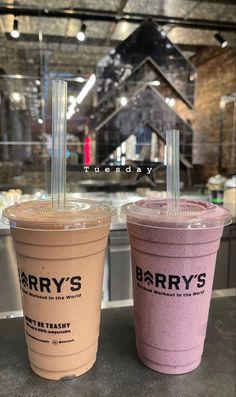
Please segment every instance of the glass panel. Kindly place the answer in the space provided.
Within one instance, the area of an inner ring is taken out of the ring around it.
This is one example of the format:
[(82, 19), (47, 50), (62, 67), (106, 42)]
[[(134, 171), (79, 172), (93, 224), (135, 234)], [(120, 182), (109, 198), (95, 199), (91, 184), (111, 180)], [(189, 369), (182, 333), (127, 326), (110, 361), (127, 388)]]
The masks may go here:
[[(110, 53), (107, 41), (103, 40), (104, 46), (98, 45), (97, 40), (103, 38), (103, 30), (99, 39), (87, 37), (90, 45), (79, 46), (75, 35), (80, 25), (74, 20), (28, 17), (23, 16), (19, 19), (20, 27), (20, 40), (13, 40), (9, 33), (13, 22), (13, 16), (2, 16), (7, 34), (3, 37), (5, 56), (1, 56), (0, 85), (0, 167), (1, 189), (16, 187), (22, 188), (26, 193), (31, 185), (39, 189), (50, 191), (51, 141), (51, 83), (54, 78), (68, 80), (67, 129), (67, 159), (68, 179), (78, 185), (78, 180), (83, 177), (79, 171), (88, 165), (112, 163), (123, 165), (128, 161), (145, 162), (163, 162), (164, 145), (163, 136), (166, 129), (174, 127), (182, 130), (181, 146), (182, 154), (191, 160), (192, 130), (186, 119), (186, 112), (192, 104), (194, 81), (194, 70), (188, 62), (161, 32), (153, 22), (146, 22), (131, 36)], [(97, 59), (101, 59), (96, 70), (97, 76), (96, 86), (92, 87), (82, 101), (78, 101), (78, 97), (93, 73)], [(88, 22), (88, 36), (91, 30), (92, 22)], [(144, 44), (148, 41), (152, 44), (148, 47)], [(70, 37), (66, 37), (67, 28)], [(140, 43), (140, 34), (143, 38)]]
[[(51, 80), (36, 79), (30, 78), (13, 78), (5, 75), (0, 81), (0, 99), (1, 103), (0, 122), (0, 146), (1, 154), (0, 161), (7, 161), (11, 159), (15, 163), (19, 161), (24, 161), (32, 155), (32, 151), (36, 151), (37, 146), (45, 145), (49, 151), (51, 144), (51, 88)], [(88, 151), (90, 151), (90, 162), (95, 161), (94, 132), (92, 126), (92, 119), (83, 112), (80, 116), (80, 110), (77, 103), (77, 97), (85, 83), (84, 79), (83, 82), (68, 81), (67, 130), (67, 135), (68, 151), (72, 153), (78, 152), (78, 164), (86, 163), (88, 160)], [(25, 145), (18, 150), (18, 144)], [(87, 152), (87, 161), (85, 158)]]
[(132, 73), (135, 68), (146, 58), (151, 58), (182, 97), (185, 102), (192, 108), (194, 100), (194, 82), (196, 75), (195, 69), (172, 42), (167, 38), (165, 33), (152, 21), (145, 21), (138, 29), (114, 50), (113, 50), (98, 63), (97, 71), (98, 81), (97, 91), (100, 98), (112, 89), (113, 85), (117, 86)]
[(192, 149), (192, 130), (190, 124), (186, 121), (180, 118), (175, 112), (162, 98), (155, 88), (147, 86), (137, 93), (123, 108), (119, 108), (108, 120), (97, 129), (98, 133), (98, 153), (99, 163), (109, 161), (110, 154), (125, 141), (130, 137), (136, 136), (136, 154), (141, 162), (143, 159), (151, 161), (152, 131), (165, 141), (165, 131), (168, 129), (176, 129), (180, 130), (180, 152), (187, 160), (191, 161)]

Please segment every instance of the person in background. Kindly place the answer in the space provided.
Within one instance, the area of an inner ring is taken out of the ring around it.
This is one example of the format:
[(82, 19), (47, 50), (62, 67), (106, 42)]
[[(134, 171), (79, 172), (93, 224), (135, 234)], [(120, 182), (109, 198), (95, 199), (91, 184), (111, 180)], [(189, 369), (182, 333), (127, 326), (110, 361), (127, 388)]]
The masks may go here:
[(150, 128), (146, 125), (140, 125), (137, 130), (136, 133), (136, 154), (138, 155), (138, 159), (141, 161), (150, 161), (151, 151), (151, 140), (152, 132)]
[(73, 139), (68, 141), (67, 149), (68, 151), (68, 164), (72, 166), (76, 166), (80, 164), (82, 161), (81, 146), (80, 141), (78, 137), (74, 137)]
[(25, 159), (24, 164), (27, 165), (27, 170), (35, 170), (39, 169), (43, 166), (42, 147), (39, 142), (39, 144), (32, 145), (30, 156)]

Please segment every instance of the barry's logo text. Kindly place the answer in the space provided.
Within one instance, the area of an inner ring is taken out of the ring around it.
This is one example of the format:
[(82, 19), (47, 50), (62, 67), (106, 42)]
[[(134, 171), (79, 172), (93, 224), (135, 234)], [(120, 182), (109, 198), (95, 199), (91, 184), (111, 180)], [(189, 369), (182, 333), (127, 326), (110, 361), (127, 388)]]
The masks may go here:
[(136, 278), (138, 282), (142, 282), (150, 286), (150, 285), (159, 288), (173, 290), (181, 290), (179, 289), (189, 290), (189, 288), (193, 286), (199, 288), (204, 287), (206, 279), (206, 273), (195, 274), (185, 275), (168, 275), (160, 273), (153, 273), (148, 270), (144, 271), (138, 266), (136, 266)]
[(34, 291), (38, 292), (57, 293), (62, 293), (64, 288), (68, 292), (68, 285), (70, 291), (79, 291), (81, 288), (81, 277), (79, 276), (64, 277), (58, 278), (53, 277), (51, 278), (45, 277), (41, 277), (26, 273), (18, 269), (19, 275), (19, 279), (21, 288), (25, 288)]

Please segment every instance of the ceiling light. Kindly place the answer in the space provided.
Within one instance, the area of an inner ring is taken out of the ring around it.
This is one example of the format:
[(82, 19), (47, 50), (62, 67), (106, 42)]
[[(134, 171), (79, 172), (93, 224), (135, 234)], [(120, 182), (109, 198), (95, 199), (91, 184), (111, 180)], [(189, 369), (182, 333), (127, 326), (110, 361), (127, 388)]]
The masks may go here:
[(85, 37), (86, 25), (83, 23), (82, 23), (80, 31), (77, 33), (77, 39), (82, 42), (83, 41), (85, 40), (86, 36)]
[(15, 17), (14, 19), (13, 24), (13, 29), (10, 34), (11, 36), (12, 37), (16, 39), (19, 38), (20, 34), (18, 30), (18, 21)]
[(166, 97), (165, 100), (166, 103), (171, 107), (173, 107), (175, 104), (175, 99), (170, 97)]
[(189, 79), (190, 81), (194, 81), (197, 77), (197, 75), (195, 71), (194, 73), (192, 73), (190, 74)]
[(12, 100), (16, 102), (20, 102), (21, 101), (21, 97), (20, 93), (16, 92), (13, 92), (11, 96)]
[(216, 33), (214, 36), (218, 43), (220, 44), (221, 48), (225, 48), (228, 44), (228, 40), (227, 42), (219, 33)]
[(151, 81), (150, 84), (154, 86), (159, 86), (161, 84), (159, 80), (153, 80), (155, 81)]
[(69, 95), (68, 100), (68, 101), (70, 104), (74, 104), (75, 105), (76, 104), (76, 100), (75, 96), (71, 95)]
[(120, 98), (120, 102), (121, 106), (126, 106), (128, 102), (128, 101), (127, 97), (123, 96)]
[(85, 82), (85, 79), (83, 77), (79, 77), (75, 79), (77, 82), (81, 83)]
[(43, 124), (43, 120), (40, 118), (37, 120), (39, 124)]
[(83, 87), (78, 96), (77, 97), (77, 103), (80, 104), (82, 104), (81, 103), (91, 89), (95, 83), (96, 82), (96, 78), (95, 74), (92, 74), (86, 83)]
[(174, 98), (170, 98), (169, 101), (169, 103), (168, 103), (170, 107), (173, 107), (175, 104), (175, 99)]

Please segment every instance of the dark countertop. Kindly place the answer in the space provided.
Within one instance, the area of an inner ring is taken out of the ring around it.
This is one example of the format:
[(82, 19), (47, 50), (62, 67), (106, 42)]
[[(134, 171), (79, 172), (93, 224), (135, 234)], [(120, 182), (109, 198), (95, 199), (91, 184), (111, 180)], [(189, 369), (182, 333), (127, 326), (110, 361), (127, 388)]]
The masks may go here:
[(159, 374), (147, 368), (141, 364), (136, 356), (133, 321), (133, 311), (132, 307), (115, 308), (102, 310), (102, 321), (98, 357), (95, 366), (86, 374), (78, 378), (61, 381), (50, 381), (42, 379), (33, 373), (30, 368), (28, 362), (23, 330), (23, 318), (0, 319), (0, 397), (78, 397), (213, 397), (235, 397), (235, 297), (230, 297), (212, 299), (207, 335), (202, 363), (198, 369), (186, 375), (167, 375)]

